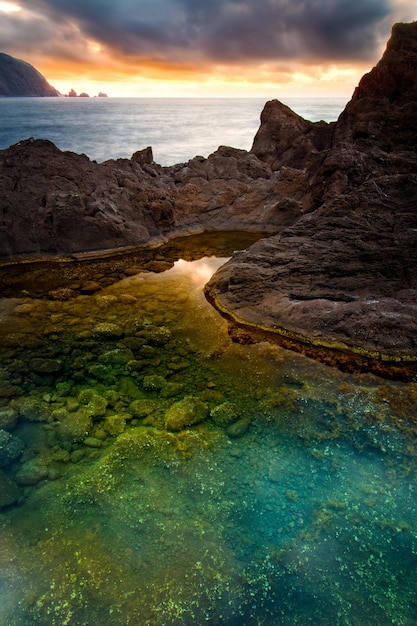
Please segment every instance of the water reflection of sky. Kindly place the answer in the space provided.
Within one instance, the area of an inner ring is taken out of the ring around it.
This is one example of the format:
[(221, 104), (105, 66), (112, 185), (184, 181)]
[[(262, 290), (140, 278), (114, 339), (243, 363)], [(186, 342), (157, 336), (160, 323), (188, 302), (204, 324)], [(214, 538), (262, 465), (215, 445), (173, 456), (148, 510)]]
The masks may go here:
[(196, 286), (203, 286), (208, 282), (218, 268), (222, 266), (228, 259), (227, 258), (205, 257), (197, 262), (188, 262), (182, 259), (175, 262), (172, 272), (179, 275), (188, 276)]
[[(1, 312), (0, 418), (10, 408), (25, 414), (12, 432), (26, 443), (23, 465), (48, 469), (42, 480), (22, 487), (21, 503), (1, 510), (0, 621), (6, 624), (199, 624), (360, 626), (417, 623), (415, 593), (417, 578), (415, 384), (392, 383), (370, 375), (349, 375), (267, 343), (248, 346), (231, 343), (225, 322), (205, 300), (201, 287), (226, 259), (204, 258), (196, 262), (177, 261), (172, 269), (162, 274), (143, 273), (124, 279), (93, 295), (58, 301), (24, 299), (4, 302)], [(207, 419), (181, 431), (167, 431), (166, 413), (190, 396), (208, 407)], [(72, 440), (66, 434), (88, 415), (89, 437)], [(21, 464), (5, 466), (0, 474), (0, 494), (9, 479), (15, 480)], [(57, 373), (41, 374), (40, 370), (59, 361)], [(51, 417), (41, 420), (41, 410)]]

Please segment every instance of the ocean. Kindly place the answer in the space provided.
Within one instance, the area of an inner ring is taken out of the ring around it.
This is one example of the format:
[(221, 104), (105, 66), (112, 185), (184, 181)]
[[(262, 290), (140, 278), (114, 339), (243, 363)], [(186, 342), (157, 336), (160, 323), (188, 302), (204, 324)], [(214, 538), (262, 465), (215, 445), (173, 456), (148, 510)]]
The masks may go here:
[[(260, 122), (260, 115), (266, 100), (255, 98), (238, 99), (134, 98), (0, 98), (0, 150), (29, 137), (49, 139), (61, 149), (86, 154), (91, 159), (100, 162), (113, 158), (130, 158), (134, 152), (148, 146), (153, 148), (154, 160), (161, 165), (171, 165), (187, 161), (197, 155), (206, 157), (223, 144), (249, 151)], [(335, 121), (346, 104), (346, 100), (339, 98), (295, 98), (282, 101), (301, 116), (312, 121)]]

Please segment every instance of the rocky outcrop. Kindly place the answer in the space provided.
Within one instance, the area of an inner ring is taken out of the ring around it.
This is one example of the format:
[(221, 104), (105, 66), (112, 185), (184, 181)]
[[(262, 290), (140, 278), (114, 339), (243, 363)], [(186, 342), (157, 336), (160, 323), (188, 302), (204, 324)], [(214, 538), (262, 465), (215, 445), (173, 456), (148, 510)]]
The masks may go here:
[(185, 164), (164, 168), (154, 163), (150, 147), (139, 151), (130, 158), (98, 164), (81, 155), (61, 151), (49, 141), (30, 139), (0, 152), (0, 259), (15, 259), (23, 255), (66, 254), (136, 246), (153, 240), (207, 230), (239, 230), (275, 232), (280, 225), (291, 223), (300, 215), (298, 200), (305, 191), (306, 179), (296, 170), (287, 169), (275, 174), (254, 155), (233, 148), (221, 147), (207, 159), (198, 156)]
[[(417, 359), (417, 118), (417, 76), (413, 69), (417, 63), (417, 22), (395, 26), (383, 58), (373, 70), (362, 79), (345, 111), (333, 127), (323, 150), (317, 150), (315, 126), (300, 122), (275, 103), (267, 105), (265, 127), (259, 131), (252, 150), (268, 161), (291, 163), (295, 145), (295, 158), (301, 167), (307, 163), (309, 191), (300, 200), (302, 214), (296, 222), (273, 237), (258, 242), (248, 250), (235, 255), (232, 260), (218, 271), (207, 287), (208, 296), (218, 307), (237, 322), (269, 331), (284, 341), (305, 346), (328, 347), (394, 362)], [(286, 142), (279, 129), (273, 126), (274, 115), (279, 126), (283, 116), (290, 124), (291, 142)], [(310, 151), (303, 162), (298, 156), (299, 145)]]
[(60, 95), (58, 91), (50, 85), (40, 72), (27, 62), (15, 58), (4, 53), (0, 53), (0, 96), (19, 97), (25, 96), (28, 97), (55, 97)]
[(300, 169), (307, 168), (312, 164), (318, 153), (330, 147), (334, 128), (334, 123), (319, 122), (313, 123), (302, 118), (285, 105), (277, 100), (274, 100), (266, 103), (261, 115), (261, 125), (254, 139), (251, 152), (270, 165), (272, 170), (278, 170), (284, 166), (289, 166)]

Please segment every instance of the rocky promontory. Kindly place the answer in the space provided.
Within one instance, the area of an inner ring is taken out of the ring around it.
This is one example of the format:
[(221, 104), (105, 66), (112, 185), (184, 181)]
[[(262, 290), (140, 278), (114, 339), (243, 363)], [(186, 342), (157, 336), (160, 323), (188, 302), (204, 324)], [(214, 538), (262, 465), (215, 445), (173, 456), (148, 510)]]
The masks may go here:
[(278, 102), (267, 103), (252, 151), (280, 172), (286, 163), (304, 169), (308, 188), (300, 202), (301, 216), (291, 225), (269, 239), (263, 239), (247, 250), (238, 254), (215, 274), (207, 287), (208, 296), (217, 306), (237, 322), (269, 331), (286, 341), (317, 348), (330, 347), (392, 362), (415, 360), (417, 355), (417, 76), (413, 69), (417, 63), (417, 23), (395, 25), (386, 51), (378, 65), (362, 79), (351, 100), (337, 122), (325, 128), (322, 124), (305, 123)]
[(151, 148), (138, 151), (129, 159), (112, 160), (98, 165), (85, 156), (61, 151), (48, 141), (28, 139), (0, 152), (0, 255), (4, 266), (19, 259), (130, 248), (197, 232), (247, 230), (271, 235), (236, 255), (214, 275), (205, 290), (210, 301), (230, 319), (234, 328), (243, 326), (252, 333), (265, 333), (292, 347), (311, 353), (322, 351), (359, 356), (392, 365), (417, 362), (417, 154), (416, 150), (417, 88), (417, 22), (395, 25), (384, 55), (375, 68), (364, 76), (337, 123), (307, 122), (277, 100), (266, 103), (261, 116), (261, 124), (250, 152), (223, 146), (207, 158), (199, 157), (168, 168), (154, 163)]
[(4, 53), (0, 53), (0, 96), (17, 97), (56, 97), (60, 95), (58, 91), (48, 83), (44, 76), (40, 72), (27, 62), (15, 58)]

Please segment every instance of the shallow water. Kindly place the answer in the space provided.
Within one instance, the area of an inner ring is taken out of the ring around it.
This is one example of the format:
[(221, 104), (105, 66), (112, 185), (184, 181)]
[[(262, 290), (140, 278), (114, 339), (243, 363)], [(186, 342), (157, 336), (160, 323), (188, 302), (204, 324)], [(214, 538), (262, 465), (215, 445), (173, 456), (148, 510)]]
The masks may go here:
[(416, 450), (415, 404), (417, 385), (388, 382), (370, 375), (349, 375), (270, 344), (242, 345), (231, 343), (225, 322), (206, 302), (201, 287), (224, 259), (205, 257), (192, 263), (179, 261), (165, 273), (144, 272), (127, 277), (95, 293), (64, 299), (9, 298), (0, 300), (1, 358), (0, 415), (10, 408), (21, 416), (11, 433), (26, 443), (23, 455), (3, 468), (3, 481), (11, 478), (20, 483), (20, 501), (0, 512), (0, 623), (14, 626), (68, 624), (209, 624), (350, 625), (409, 625), (417, 623)]

